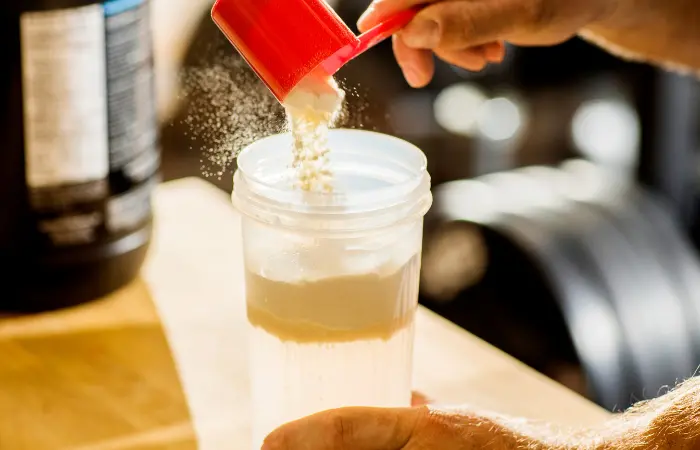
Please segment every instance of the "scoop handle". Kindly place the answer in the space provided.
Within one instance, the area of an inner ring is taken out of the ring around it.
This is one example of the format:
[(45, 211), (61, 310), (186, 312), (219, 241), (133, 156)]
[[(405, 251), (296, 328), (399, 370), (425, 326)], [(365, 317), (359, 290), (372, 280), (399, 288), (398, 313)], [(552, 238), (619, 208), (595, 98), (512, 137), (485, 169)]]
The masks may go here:
[(332, 56), (322, 63), (323, 71), (330, 75), (335, 74), (341, 67), (354, 58), (404, 28), (415, 16), (418, 12), (420, 8), (413, 8), (401, 11), (390, 16), (364, 33), (359, 36), (355, 45), (343, 47)]
[(361, 53), (378, 44), (378, 43), (391, 36), (403, 28), (415, 17), (419, 10), (418, 8), (413, 8), (396, 13), (359, 36), (358, 37), (360, 43), (357, 49), (357, 54)]

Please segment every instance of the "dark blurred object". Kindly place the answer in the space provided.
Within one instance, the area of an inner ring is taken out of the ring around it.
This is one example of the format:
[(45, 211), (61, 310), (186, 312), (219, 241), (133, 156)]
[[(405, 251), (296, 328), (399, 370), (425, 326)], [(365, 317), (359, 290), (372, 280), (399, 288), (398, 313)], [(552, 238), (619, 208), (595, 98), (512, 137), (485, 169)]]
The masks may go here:
[[(475, 74), (436, 60), (436, 76), (426, 89), (414, 90), (407, 86), (393, 60), (390, 44), (385, 43), (340, 71), (350, 84), (361, 83), (376, 111), (369, 121), (385, 131), (413, 141), (428, 154), (434, 184), (532, 164), (554, 164), (570, 157), (583, 157), (626, 174), (663, 196), (682, 221), (684, 227), (700, 237), (700, 229), (696, 205), (698, 201), (698, 151), (700, 147), (700, 84), (695, 77), (675, 74), (644, 64), (626, 62), (579, 39), (573, 39), (560, 45), (546, 48), (508, 48), (506, 61)], [(338, 6), (339, 15), (352, 24), (367, 5), (365, 1), (344, 0)]]
[[(637, 400), (656, 396), (662, 387), (691, 376), (700, 361), (700, 263), (667, 205), (647, 191), (585, 161), (571, 161), (559, 169), (535, 167), (444, 184), (435, 191), (435, 203), (426, 226), (422, 281), (422, 303), (547, 375), (572, 379), (570, 370), (560, 371), (579, 363), (582, 375), (573, 383), (587, 380), (586, 394), (608, 409), (625, 408)], [(467, 240), (480, 251), (459, 251)]]
[(3, 259), (3, 294), (0, 298), (0, 309), (15, 311), (38, 311), (68, 306), (99, 298), (126, 284), (137, 275), (146, 253), (151, 233), (151, 191), (157, 182), (159, 159), (153, 79), (153, 65), (149, 7), (147, 1), (113, 0), (106, 3), (82, 0), (28, 0), (5, 2), (0, 6), (0, 59), (4, 62), (0, 75), (0, 137), (4, 145), (0, 157), (0, 202), (3, 212), (0, 222), (0, 253)]
[(646, 137), (642, 144), (639, 178), (642, 183), (653, 188), (669, 201), (684, 227), (690, 231), (696, 245), (700, 242), (700, 218), (698, 214), (698, 202), (700, 195), (698, 180), (698, 152), (700, 152), (700, 83), (696, 78), (668, 72), (658, 71), (652, 81), (651, 89), (639, 95), (639, 107), (642, 113), (642, 125)]

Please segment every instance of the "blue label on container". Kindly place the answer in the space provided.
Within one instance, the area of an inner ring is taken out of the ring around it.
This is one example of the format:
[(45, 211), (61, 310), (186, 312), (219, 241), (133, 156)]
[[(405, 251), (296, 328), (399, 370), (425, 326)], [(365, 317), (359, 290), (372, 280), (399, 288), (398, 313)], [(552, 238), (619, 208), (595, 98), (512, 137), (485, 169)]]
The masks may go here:
[(119, 14), (134, 8), (142, 4), (146, 0), (108, 0), (103, 4), (105, 16), (109, 17), (114, 15)]

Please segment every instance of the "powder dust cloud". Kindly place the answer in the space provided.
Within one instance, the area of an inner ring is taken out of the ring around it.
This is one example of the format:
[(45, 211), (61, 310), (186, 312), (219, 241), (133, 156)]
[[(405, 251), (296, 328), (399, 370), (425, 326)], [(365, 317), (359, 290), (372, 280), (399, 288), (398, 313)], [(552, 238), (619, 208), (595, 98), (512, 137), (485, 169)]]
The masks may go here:
[[(183, 68), (180, 79), (181, 89), (180, 100), (186, 102), (186, 113), (181, 120), (189, 145), (189, 151), (199, 153), (202, 176), (218, 180), (231, 176), (235, 168), (235, 159), (239, 152), (255, 141), (270, 135), (288, 131), (284, 109), (240, 56), (236, 54), (219, 55), (205, 65)], [(334, 126), (348, 128), (374, 129), (366, 126), (368, 121), (365, 112), (368, 106), (363, 89), (339, 78), (338, 83), (346, 93), (346, 100)]]
[(188, 100), (187, 116), (182, 120), (191, 141), (190, 150), (201, 151), (201, 168), (203, 176), (220, 178), (233, 170), (233, 164), (238, 153), (249, 144), (263, 137), (284, 131), (285, 127), (284, 110), (263, 84), (241, 58), (233, 56), (218, 58), (216, 62), (204, 67), (195, 67), (184, 69), (181, 78), (183, 97)]
[(367, 99), (370, 96), (368, 91), (360, 86), (350, 82), (346, 79), (340, 78), (336, 76), (336, 80), (340, 88), (345, 91), (346, 95), (343, 107), (336, 122), (336, 127), (342, 128), (363, 129), (373, 131), (377, 131), (376, 125), (372, 123), (369, 113), (369, 103)]

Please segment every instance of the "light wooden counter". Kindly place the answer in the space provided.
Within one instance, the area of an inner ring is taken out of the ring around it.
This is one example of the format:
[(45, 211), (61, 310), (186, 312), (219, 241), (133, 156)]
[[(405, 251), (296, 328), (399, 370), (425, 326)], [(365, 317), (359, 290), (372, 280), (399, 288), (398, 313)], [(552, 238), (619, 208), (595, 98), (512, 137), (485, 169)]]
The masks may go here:
[[(63, 450), (248, 449), (248, 408), (245, 327), (239, 218), (226, 194), (199, 180), (187, 179), (162, 185), (155, 198), (156, 235), (140, 280), (108, 298), (75, 309), (29, 317), (0, 319), (0, 450)], [(510, 413), (575, 425), (596, 424), (608, 417), (606, 412), (528, 368), (434, 314), (421, 309), (417, 324), (415, 388), (441, 402), (467, 403)]]

